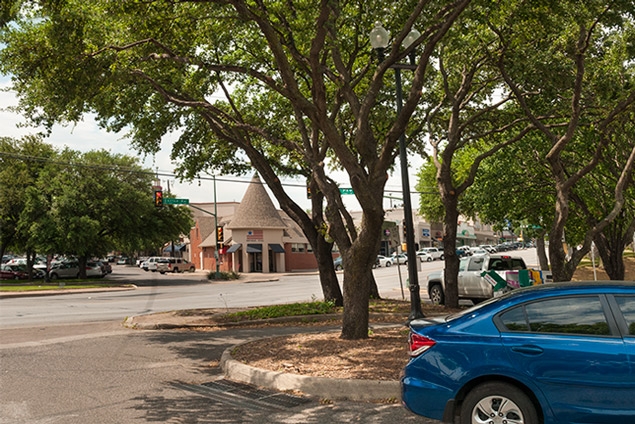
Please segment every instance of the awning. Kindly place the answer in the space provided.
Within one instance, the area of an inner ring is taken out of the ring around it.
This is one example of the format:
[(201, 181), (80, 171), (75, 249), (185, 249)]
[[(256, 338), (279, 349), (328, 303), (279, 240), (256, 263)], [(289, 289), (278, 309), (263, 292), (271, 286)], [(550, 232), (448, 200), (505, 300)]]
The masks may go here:
[(237, 243), (229, 247), (229, 249), (227, 249), (226, 253), (233, 253), (239, 250), (241, 247), (242, 246), (241, 243)]
[(163, 252), (167, 253), (172, 252), (173, 247), (174, 247), (174, 251), (177, 252), (184, 251), (186, 247), (186, 244), (174, 244), (173, 246), (171, 245), (166, 246), (163, 251)]
[(248, 244), (247, 247), (247, 253), (262, 253), (262, 245), (260, 244)]
[(279, 244), (269, 244), (269, 249), (273, 251), (275, 253), (285, 253), (285, 251), (283, 247)]

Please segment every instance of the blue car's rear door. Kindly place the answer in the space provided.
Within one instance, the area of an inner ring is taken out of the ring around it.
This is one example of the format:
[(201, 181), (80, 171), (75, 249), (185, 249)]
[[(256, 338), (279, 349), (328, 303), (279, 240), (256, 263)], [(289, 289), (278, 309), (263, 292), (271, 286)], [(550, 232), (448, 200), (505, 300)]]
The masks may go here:
[[(550, 411), (559, 423), (615, 423), (618, 416), (621, 422), (635, 422), (635, 396), (633, 376), (624, 339), (615, 334), (615, 325), (605, 300), (599, 296), (570, 296), (544, 299), (530, 303), (500, 316), (506, 328), (516, 331), (502, 332), (502, 341), (513, 364), (530, 380), (539, 387), (548, 403)], [(529, 328), (522, 328), (523, 322), (529, 323)]]

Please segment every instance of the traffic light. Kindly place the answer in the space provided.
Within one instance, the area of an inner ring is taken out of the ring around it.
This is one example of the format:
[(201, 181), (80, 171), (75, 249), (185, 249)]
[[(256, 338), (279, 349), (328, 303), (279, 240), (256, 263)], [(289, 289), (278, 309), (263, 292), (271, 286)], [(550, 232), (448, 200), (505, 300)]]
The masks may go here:
[(162, 207), (163, 205), (163, 195), (161, 190), (155, 190), (154, 193), (154, 203), (155, 207)]
[(307, 195), (307, 199), (311, 199), (312, 197), (311, 189), (309, 185), (308, 186), (308, 182), (306, 187)]
[(222, 243), (224, 240), (224, 233), (223, 226), (220, 226), (220, 225), (216, 227), (216, 238), (217, 244)]

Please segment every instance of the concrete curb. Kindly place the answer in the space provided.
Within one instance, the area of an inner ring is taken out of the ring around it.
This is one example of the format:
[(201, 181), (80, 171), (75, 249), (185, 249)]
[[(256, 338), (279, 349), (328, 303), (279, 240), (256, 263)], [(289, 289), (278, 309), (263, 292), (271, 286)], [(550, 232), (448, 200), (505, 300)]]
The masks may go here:
[(400, 383), (396, 381), (339, 379), (306, 376), (260, 369), (242, 363), (232, 358), (231, 351), (236, 347), (250, 342), (245, 342), (225, 350), (222, 355), (220, 365), (226, 378), (238, 382), (242, 382), (280, 391), (296, 390), (311, 396), (333, 400), (365, 401), (395, 399), (401, 399)]

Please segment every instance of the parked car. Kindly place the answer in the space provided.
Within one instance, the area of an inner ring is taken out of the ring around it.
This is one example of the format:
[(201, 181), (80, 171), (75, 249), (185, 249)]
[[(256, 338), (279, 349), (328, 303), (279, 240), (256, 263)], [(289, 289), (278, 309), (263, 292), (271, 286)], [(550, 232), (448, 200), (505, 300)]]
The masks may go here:
[(470, 256), (473, 254), (471, 248), (468, 246), (461, 246), (456, 248), (458, 249), (457, 250), (462, 252), (465, 254), (462, 256)]
[(157, 268), (157, 265), (158, 261), (162, 259), (161, 257), (151, 257), (146, 260), (146, 261), (142, 263), (141, 268), (145, 271), (150, 271), (155, 272)]
[(382, 255), (378, 255), (377, 258), (376, 266), (379, 267), (390, 267), (392, 264), (392, 259), (388, 257)]
[(106, 261), (102, 260), (96, 262), (101, 266), (101, 267), (104, 275), (112, 273), (112, 267), (110, 263)]
[(435, 247), (423, 247), (417, 252), (424, 252), (432, 256), (433, 260), (439, 259), (440, 260), (444, 260), (444, 255), (443, 250)]
[(61, 278), (78, 278), (79, 274), (79, 263), (77, 262), (62, 261), (53, 263), (49, 272), (49, 279), (54, 280)]
[(127, 265), (132, 264), (132, 259), (131, 259), (127, 257), (122, 257), (117, 261), (117, 265)]
[(334, 267), (336, 271), (343, 270), (342, 256), (340, 256), (334, 260)]
[(196, 267), (190, 262), (184, 259), (180, 258), (161, 258), (156, 264), (156, 270), (162, 274), (169, 272), (177, 273), (180, 272), (187, 272), (185, 271), (194, 272)]
[(407, 254), (403, 253), (402, 253), (398, 255), (394, 254), (391, 257), (391, 258), (394, 264), (395, 263), (400, 264), (407, 265), (408, 261), (408, 259)]
[(480, 245), (479, 248), (483, 249), (490, 253), (496, 253), (496, 249), (494, 246), (490, 245)]
[(418, 258), (419, 258), (421, 262), (430, 262), (434, 260), (434, 258), (429, 254), (424, 251), (419, 250), (416, 254)]
[[(494, 255), (472, 256), (461, 258), (459, 264), (459, 272), (457, 278), (459, 299), (468, 299), (475, 303), (481, 302), (494, 296), (494, 287), (488, 279), (483, 276), (483, 272), (490, 271), (503, 272), (525, 270), (527, 267), (522, 257), (518, 256), (496, 254)], [(434, 304), (445, 304), (445, 270), (428, 273), (426, 286), (430, 300)], [(540, 272), (542, 278), (544, 282), (553, 282), (551, 271), (546, 270)]]
[(0, 280), (19, 280), (28, 279), (28, 273), (25, 265), (17, 264), (2, 264), (0, 267)]
[(489, 251), (482, 248), (477, 248), (472, 250), (472, 256), (482, 256), (487, 255), (490, 253)]
[(480, 423), (635, 423), (635, 360), (632, 341), (635, 337), (635, 282), (600, 282), (548, 284), (515, 290), (449, 317), (415, 320), (410, 323), (409, 349), (411, 359), (404, 369), (401, 380), (403, 403), (414, 413), (445, 422)]
[(105, 274), (103, 269), (100, 263), (95, 261), (88, 261), (85, 268), (86, 272), (86, 277), (91, 278), (95, 278), (93, 277), (99, 278), (103, 277)]
[(1, 261), (2, 264), (4, 264), (11, 260), (13, 257), (13, 255), (3, 255)]

